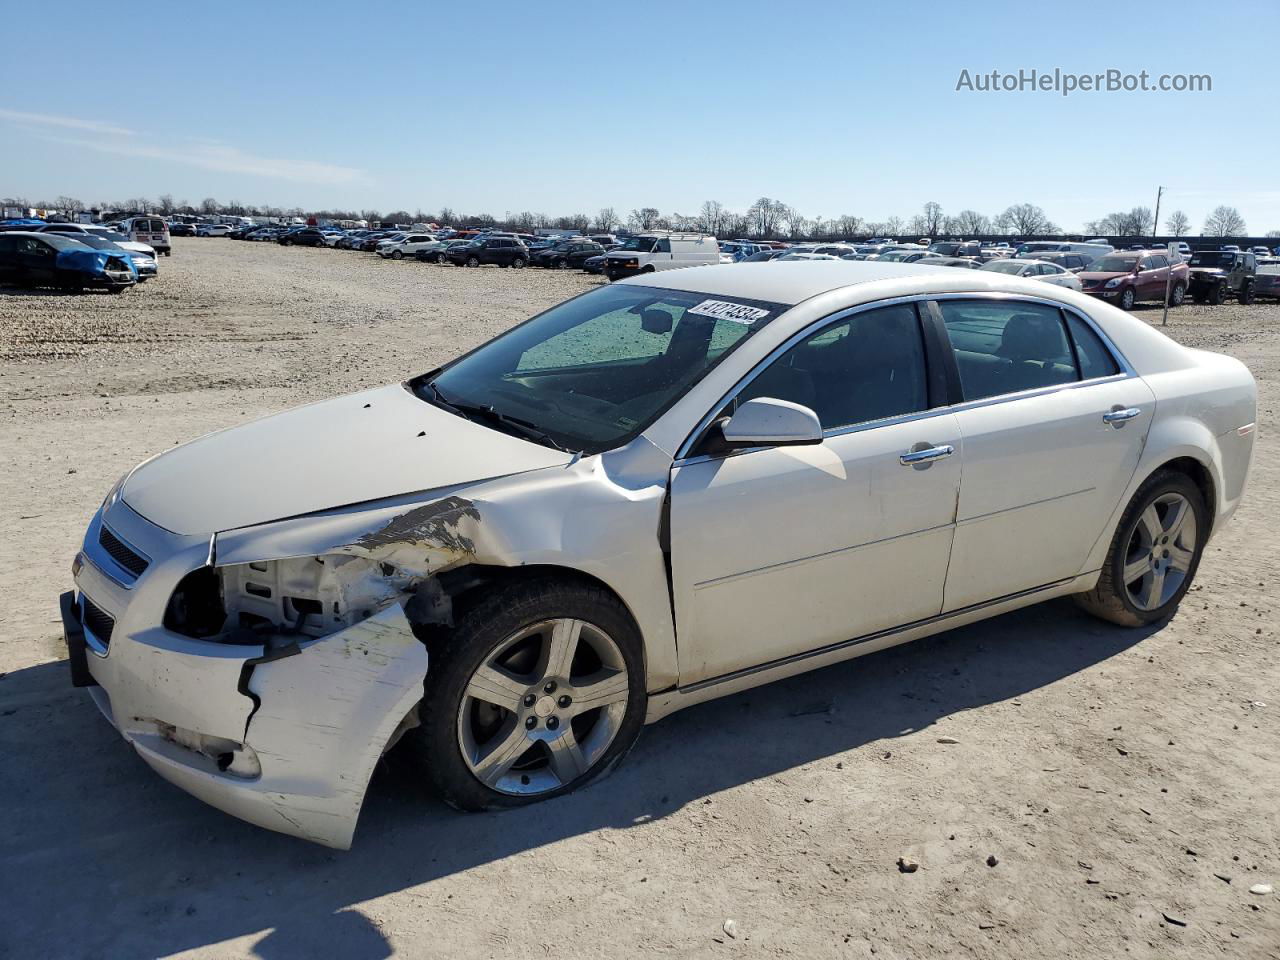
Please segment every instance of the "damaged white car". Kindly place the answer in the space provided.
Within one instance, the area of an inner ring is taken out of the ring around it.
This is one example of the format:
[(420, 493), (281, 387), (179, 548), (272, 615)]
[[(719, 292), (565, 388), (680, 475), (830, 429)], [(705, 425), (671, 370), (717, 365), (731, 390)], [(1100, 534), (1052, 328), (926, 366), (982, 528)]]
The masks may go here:
[(467, 810), (517, 805), (567, 792), (605, 771), (632, 745), (642, 725), (681, 707), (1047, 599), (1074, 593), (1086, 608), (1121, 625), (1147, 624), (1171, 615), (1193, 579), (1208, 536), (1232, 515), (1243, 493), (1253, 445), (1255, 384), (1239, 361), (1182, 347), (1132, 316), (1068, 290), (994, 274), (893, 264), (801, 262), (676, 270), (601, 287), (547, 311), (440, 369), (402, 383), (312, 405), (198, 439), (135, 467), (111, 490), (88, 528), (62, 608), (73, 677), (150, 766), (180, 787), (239, 818), (335, 847), (348, 847), (375, 763), (399, 739), (447, 801)]

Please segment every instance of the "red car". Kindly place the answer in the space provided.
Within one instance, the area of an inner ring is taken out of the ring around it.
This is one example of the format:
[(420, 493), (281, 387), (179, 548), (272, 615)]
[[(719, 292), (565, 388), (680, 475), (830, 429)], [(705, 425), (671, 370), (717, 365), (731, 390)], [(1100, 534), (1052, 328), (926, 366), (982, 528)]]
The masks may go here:
[(1169, 255), (1161, 251), (1118, 251), (1099, 258), (1078, 275), (1082, 282), (1084, 293), (1095, 296), (1129, 311), (1137, 301), (1154, 301), (1163, 303), (1168, 288), (1170, 305), (1178, 306), (1183, 302), (1189, 283), (1189, 269), (1185, 261), (1177, 260), (1171, 263)]

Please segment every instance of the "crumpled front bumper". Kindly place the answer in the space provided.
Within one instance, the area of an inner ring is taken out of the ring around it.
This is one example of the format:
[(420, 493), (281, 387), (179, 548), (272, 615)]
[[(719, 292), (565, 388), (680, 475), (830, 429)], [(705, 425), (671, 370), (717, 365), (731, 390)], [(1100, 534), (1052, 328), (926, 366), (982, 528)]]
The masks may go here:
[[(90, 524), (76, 578), (77, 591), (63, 597), (63, 619), (74, 676), (85, 682), (102, 713), (158, 774), (207, 803), (251, 823), (343, 850), (349, 847), (370, 777), (377, 761), (402, 724), (414, 725), (427, 667), (427, 649), (414, 635), (400, 605), (392, 604), (359, 623), (331, 635), (273, 649), (195, 640), (162, 628), (163, 611), (178, 580), (196, 566), (203, 545), (156, 528), (120, 502), (106, 511), (111, 532), (152, 559), (149, 567), (131, 584), (99, 546), (102, 514)], [(113, 621), (108, 639), (94, 635), (93, 626), (105, 633), (103, 614)]]

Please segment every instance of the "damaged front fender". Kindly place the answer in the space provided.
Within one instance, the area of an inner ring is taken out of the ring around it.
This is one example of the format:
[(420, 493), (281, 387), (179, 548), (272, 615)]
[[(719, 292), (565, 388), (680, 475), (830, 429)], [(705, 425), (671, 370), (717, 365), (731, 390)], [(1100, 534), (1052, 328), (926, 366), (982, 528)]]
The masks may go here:
[(257, 763), (258, 776), (244, 777), (235, 769), (198, 754), (182, 731), (165, 730), (163, 735), (123, 730), (145, 760), (162, 776), (211, 805), (253, 824), (339, 849), (349, 848), (373, 768), (400, 728), (416, 725), (416, 707), (421, 698), (428, 662), (426, 647), (414, 636), (402, 608), (395, 603), (358, 624), (299, 646), (294, 654), (274, 659), (246, 657), (248, 698), (241, 696), (248, 716), (241, 750)]

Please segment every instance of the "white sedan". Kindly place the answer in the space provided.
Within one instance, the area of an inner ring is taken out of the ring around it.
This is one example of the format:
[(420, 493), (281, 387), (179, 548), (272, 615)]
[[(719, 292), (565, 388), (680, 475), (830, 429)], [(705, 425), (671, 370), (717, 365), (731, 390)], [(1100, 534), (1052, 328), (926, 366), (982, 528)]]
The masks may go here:
[(73, 677), (151, 768), (212, 805), (262, 826), (339, 848), (349, 846), (374, 764), (396, 742), (448, 802), (465, 809), (513, 807), (564, 793), (605, 772), (625, 754), (643, 726), (683, 707), (1068, 594), (1094, 615), (1127, 627), (1157, 623), (1174, 614), (1193, 580), (1208, 540), (1234, 513), (1244, 491), (1254, 441), (1256, 384), (1240, 361), (1180, 346), (1143, 321), (1067, 289), (984, 271), (827, 260), (778, 267), (753, 263), (643, 275), (577, 296), (414, 380), (340, 397), (208, 435), (144, 462), (116, 482), (89, 524), (61, 610)]
[(1077, 292), (1082, 290), (1082, 283), (1077, 275), (1056, 264), (1044, 261), (1024, 259), (998, 259), (982, 263), (981, 270), (1045, 282), (1064, 287)]

